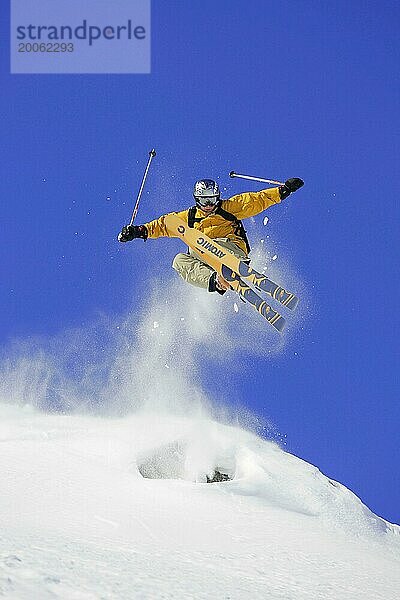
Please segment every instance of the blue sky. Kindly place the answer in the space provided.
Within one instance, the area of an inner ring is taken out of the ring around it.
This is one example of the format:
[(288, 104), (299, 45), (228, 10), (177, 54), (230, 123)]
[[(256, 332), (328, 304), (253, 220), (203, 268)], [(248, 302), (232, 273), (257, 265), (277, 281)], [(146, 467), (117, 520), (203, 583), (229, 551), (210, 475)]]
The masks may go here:
[(2, 205), (1, 299), (0, 336), (4, 349), (14, 338), (57, 335), (63, 330), (84, 325), (100, 312), (116, 316), (132, 309), (132, 293), (127, 294), (127, 280), (135, 280), (134, 303), (141, 307), (150, 278), (176, 276), (167, 270), (180, 242), (158, 240), (125, 252), (116, 243), (116, 234), (130, 216), (132, 203), (150, 147), (158, 150), (138, 222), (190, 205), (193, 181), (201, 177), (216, 177), (229, 195), (257, 187), (228, 179), (230, 169), (280, 179), (299, 175), (307, 183), (301, 191), (268, 212), (270, 233), (280, 249), (284, 249), (301, 280), (310, 288), (310, 316), (288, 344), (287, 352), (271, 360), (239, 357), (247, 377), (235, 377), (235, 391), (251, 409), (267, 414), (288, 437), (287, 448), (351, 488), (377, 513), (399, 523), (400, 490), (395, 475), (399, 465), (398, 344), (396, 230), (399, 213), (395, 179), (398, 162), (398, 4), (394, 2), (239, 1), (165, 2), (152, 2), (152, 73), (148, 75), (9, 75), (8, 14), (1, 14), (1, 87), (0, 104), (2, 139), (0, 150)]

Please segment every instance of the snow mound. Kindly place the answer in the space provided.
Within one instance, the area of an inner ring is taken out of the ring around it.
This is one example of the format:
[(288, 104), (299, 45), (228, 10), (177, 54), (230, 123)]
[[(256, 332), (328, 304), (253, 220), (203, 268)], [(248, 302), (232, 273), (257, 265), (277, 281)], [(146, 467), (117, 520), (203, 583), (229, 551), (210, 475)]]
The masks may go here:
[[(191, 473), (188, 467), (190, 463), (190, 449), (188, 444), (184, 440), (177, 441), (155, 449), (138, 458), (137, 465), (139, 472), (144, 478), (153, 479), (191, 479)], [(207, 473), (196, 475), (196, 481), (205, 482), (212, 482), (233, 479), (234, 467), (219, 466), (220, 460), (214, 468), (209, 468)]]
[[(0, 405), (0, 468), (2, 491), (0, 498), (0, 596), (21, 599), (186, 598), (287, 598), (308, 599), (394, 600), (400, 581), (398, 527), (372, 514), (352, 492), (321, 474), (318, 469), (250, 432), (200, 417), (183, 418), (144, 412), (118, 419), (71, 415), (67, 416), (43, 414), (27, 407)], [(217, 470), (230, 476), (231, 480), (206, 484)]]

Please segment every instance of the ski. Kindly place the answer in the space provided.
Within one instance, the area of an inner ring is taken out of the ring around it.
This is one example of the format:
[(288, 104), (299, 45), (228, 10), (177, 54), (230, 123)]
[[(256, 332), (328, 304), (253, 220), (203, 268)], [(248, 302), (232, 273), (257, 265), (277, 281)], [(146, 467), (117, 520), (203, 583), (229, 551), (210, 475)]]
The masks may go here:
[(299, 300), (297, 296), (275, 283), (266, 276), (258, 272), (249, 265), (243, 260), (238, 259), (239, 274), (246, 279), (250, 281), (254, 286), (263, 291), (279, 302), (288, 309), (293, 310), (297, 307)]
[(299, 300), (297, 296), (275, 283), (265, 275), (260, 273), (254, 269), (245, 261), (238, 258), (217, 243), (216, 241), (209, 238), (204, 234), (193, 228), (189, 228), (184, 221), (172, 213), (165, 217), (165, 221), (167, 228), (176, 233), (194, 250), (209, 257), (214, 257), (218, 259), (220, 263), (230, 268), (233, 272), (237, 273), (243, 278), (247, 280), (257, 288), (266, 293), (279, 302), (288, 309), (293, 310), (297, 307)]
[(224, 278), (229, 282), (231, 286), (243, 299), (254, 307), (274, 328), (280, 332), (282, 332), (285, 326), (286, 322), (283, 316), (275, 310), (260, 296), (249, 286), (247, 282), (240, 278), (240, 276), (225, 265), (209, 264), (214, 268), (221, 273)]
[[(239, 260), (228, 251), (212, 241), (208, 237), (194, 229), (189, 228), (180, 218), (173, 214), (165, 216), (165, 223), (169, 232), (183, 240), (192, 249), (204, 255), (206, 262), (229, 282), (233, 290), (237, 292), (243, 299), (251, 305), (278, 331), (281, 333), (286, 323), (284, 318), (250, 287), (230, 265), (225, 263), (231, 262), (232, 266), (238, 266)], [(213, 251), (207, 250), (205, 244), (211, 244)], [(236, 262), (230, 260), (231, 256)]]

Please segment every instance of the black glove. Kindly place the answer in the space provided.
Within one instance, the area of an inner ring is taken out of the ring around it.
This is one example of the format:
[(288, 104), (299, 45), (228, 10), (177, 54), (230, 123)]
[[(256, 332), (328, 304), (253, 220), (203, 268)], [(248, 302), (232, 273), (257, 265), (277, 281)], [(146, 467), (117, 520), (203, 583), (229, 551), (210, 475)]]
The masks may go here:
[(127, 242), (139, 238), (146, 240), (148, 236), (148, 232), (146, 226), (142, 225), (138, 226), (132, 225), (128, 225), (124, 226), (118, 236), (118, 241), (123, 242)]
[(298, 189), (304, 185), (304, 181), (302, 179), (298, 178), (291, 178), (286, 181), (284, 185), (279, 187), (280, 198), (283, 199), (287, 197), (293, 192), (297, 191)]

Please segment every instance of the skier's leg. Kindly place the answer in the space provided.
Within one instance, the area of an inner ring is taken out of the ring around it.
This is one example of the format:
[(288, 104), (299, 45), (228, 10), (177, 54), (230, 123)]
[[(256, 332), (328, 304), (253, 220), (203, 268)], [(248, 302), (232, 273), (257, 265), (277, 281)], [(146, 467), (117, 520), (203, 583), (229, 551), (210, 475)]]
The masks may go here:
[(184, 280), (193, 285), (204, 289), (208, 289), (210, 277), (214, 271), (213, 269), (199, 259), (195, 253), (188, 254), (180, 253), (174, 257), (172, 266)]
[[(215, 279), (211, 278), (209, 286), (209, 291), (216, 291), (221, 294), (225, 293), (229, 289), (231, 289), (231, 287), (227, 280), (220, 274), (214, 273), (214, 278)], [(225, 238), (217, 238), (216, 240), (219, 245), (227, 249), (238, 258), (247, 261), (248, 259), (246, 252), (243, 250), (233, 242)]]
[[(230, 288), (229, 284), (222, 276), (217, 274), (208, 264), (204, 263), (200, 255), (191, 249), (189, 254), (181, 253), (175, 256), (172, 266), (183, 279), (192, 285), (205, 289), (211, 292), (217, 292), (220, 294), (224, 294), (226, 290)], [(215, 241), (241, 259), (247, 259), (247, 254), (233, 242), (225, 238), (216, 238)]]
[(246, 260), (248, 257), (245, 251), (243, 250), (237, 245), (233, 242), (225, 238), (217, 238), (216, 240), (220, 246), (221, 246), (227, 249), (238, 258)]

